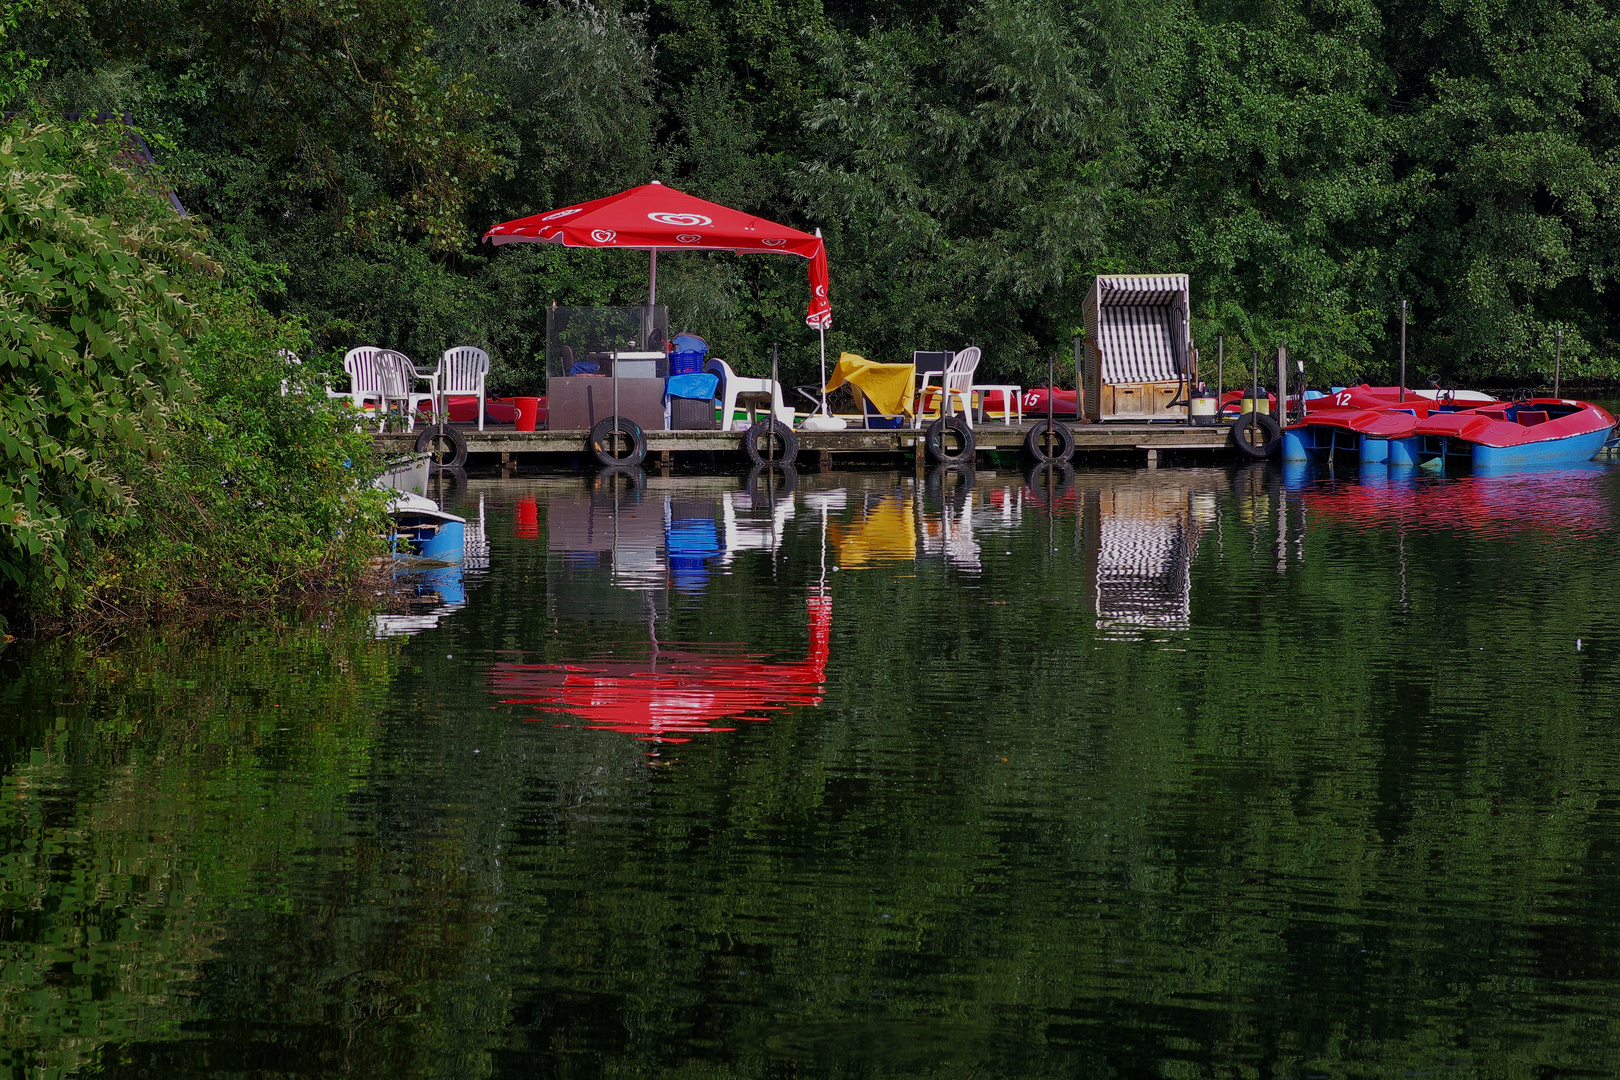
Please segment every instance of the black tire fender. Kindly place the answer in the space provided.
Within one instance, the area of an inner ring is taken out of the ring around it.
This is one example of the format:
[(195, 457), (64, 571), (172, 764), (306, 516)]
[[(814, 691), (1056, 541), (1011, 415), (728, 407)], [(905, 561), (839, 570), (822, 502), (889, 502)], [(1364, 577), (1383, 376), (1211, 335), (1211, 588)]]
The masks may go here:
[[(972, 464), (976, 447), (973, 430), (961, 416), (951, 416), (934, 420), (925, 431), (924, 442), (928, 462), (938, 465)], [(947, 430), (955, 432), (962, 444), (959, 450), (950, 453), (945, 447), (945, 434)]]
[(1050, 421), (1050, 430), (1047, 421), (1038, 421), (1026, 436), (1024, 447), (1025, 453), (1037, 463), (1052, 460), (1067, 462), (1074, 456), (1075, 444), (1072, 429), (1066, 424), (1056, 420)]
[(437, 472), (443, 469), (460, 469), (465, 465), (468, 454), (468, 446), (464, 435), (454, 427), (434, 425), (422, 429), (417, 436), (415, 447), (416, 452), (428, 452), (430, 456), (430, 471)]
[(1232, 443), (1242, 455), (1250, 459), (1261, 460), (1275, 455), (1280, 448), (1281, 428), (1277, 421), (1270, 416), (1252, 412), (1242, 414), (1232, 427), (1230, 438)]
[[(611, 467), (628, 466), (639, 466), (645, 458), (647, 451), (647, 442), (645, 434), (638, 424), (624, 416), (610, 416), (600, 421), (592, 428), (589, 441), (592, 453), (600, 464)], [(622, 456), (615, 453), (621, 437), (627, 438), (630, 444), (629, 453)]]
[(614, 493), (621, 479), (628, 485), (627, 493), (639, 498), (644, 491), (646, 483), (645, 471), (638, 466), (627, 466), (622, 465), (603, 467), (591, 479), (592, 495), (609, 495)]
[[(755, 422), (744, 435), (743, 448), (753, 466), (791, 465), (795, 462), (798, 450), (798, 443), (792, 428), (773, 419)], [(773, 441), (781, 441), (780, 453), (774, 453)]]
[(1049, 459), (1027, 466), (1024, 475), (1026, 484), (1038, 503), (1042, 502), (1046, 499), (1049, 482), (1052, 498), (1058, 498), (1073, 487), (1075, 479), (1075, 470), (1069, 462), (1057, 459)]
[(798, 475), (796, 468), (778, 461), (773, 465), (757, 465), (752, 468), (744, 482), (743, 487), (754, 501), (775, 497), (779, 498), (792, 493), (796, 490)]

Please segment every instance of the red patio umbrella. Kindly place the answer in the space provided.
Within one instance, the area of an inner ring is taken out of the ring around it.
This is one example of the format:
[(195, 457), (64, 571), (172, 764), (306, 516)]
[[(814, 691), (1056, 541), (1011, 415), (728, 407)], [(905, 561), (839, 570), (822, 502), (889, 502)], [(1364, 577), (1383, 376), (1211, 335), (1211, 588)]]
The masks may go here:
[(823, 238), (710, 202), (654, 182), (588, 202), (495, 225), (482, 238), (495, 245), (517, 242), (560, 243), (574, 247), (625, 248), (650, 251), (649, 304), (656, 302), (656, 259), (658, 250), (731, 250), (738, 254), (788, 254), (807, 258), (812, 297), (806, 314), (806, 325), (823, 331), (830, 325), (829, 274)]

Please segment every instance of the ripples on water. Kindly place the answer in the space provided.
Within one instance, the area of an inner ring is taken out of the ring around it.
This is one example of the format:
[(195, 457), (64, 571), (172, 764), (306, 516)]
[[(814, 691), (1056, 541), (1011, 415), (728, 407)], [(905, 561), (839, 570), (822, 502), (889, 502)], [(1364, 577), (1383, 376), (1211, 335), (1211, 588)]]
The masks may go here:
[(791, 492), (725, 478), (476, 481), (446, 496), (472, 523), (468, 568), (422, 575), (383, 613), (340, 611), (2, 653), (5, 771), (0, 803), (0, 1060), (13, 1075), (742, 1076), (1547, 1076), (1614, 1073), (1620, 944), (1620, 755), (1616, 748), (1615, 476), (1594, 466), (1507, 478), (1183, 469), (972, 474), (802, 473)]

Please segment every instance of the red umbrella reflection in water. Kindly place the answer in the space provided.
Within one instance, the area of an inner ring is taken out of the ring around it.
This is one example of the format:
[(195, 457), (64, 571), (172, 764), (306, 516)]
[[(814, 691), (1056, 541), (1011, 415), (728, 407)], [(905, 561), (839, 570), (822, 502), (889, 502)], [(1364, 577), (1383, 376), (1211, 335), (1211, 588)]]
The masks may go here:
[(524, 695), (504, 698), (502, 703), (530, 705), (579, 717), (585, 729), (621, 732), (654, 742), (687, 742), (692, 735), (735, 730), (717, 723), (727, 719), (765, 719), (754, 714), (819, 704), (829, 650), (832, 604), (829, 595), (809, 596), (809, 652), (804, 662), (768, 663), (749, 653), (716, 654), (662, 649), (654, 641), (648, 661), (615, 663), (584, 662), (560, 665), (498, 664), (491, 669), (492, 693)]

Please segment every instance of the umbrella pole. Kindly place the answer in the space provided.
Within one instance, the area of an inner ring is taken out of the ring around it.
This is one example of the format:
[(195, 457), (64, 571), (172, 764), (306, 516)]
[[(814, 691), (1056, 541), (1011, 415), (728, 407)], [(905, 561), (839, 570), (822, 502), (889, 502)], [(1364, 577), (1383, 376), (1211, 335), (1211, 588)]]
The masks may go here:
[(642, 347), (650, 350), (653, 346), (655, 320), (657, 272), (657, 249), (653, 248), (649, 250), (649, 296), (642, 335)]
[(830, 416), (827, 393), (825, 388), (827, 380), (825, 360), (826, 356), (825, 341), (825, 326), (818, 327), (820, 339), (820, 364), (821, 386), (821, 411), (824, 416)]
[[(778, 381), (778, 343), (773, 341), (771, 363), (771, 386), (769, 392), (769, 428), (770, 436), (768, 452), (768, 460), (774, 464), (777, 439), (776, 429), (778, 420), (776, 412), (776, 401)], [(774, 484), (774, 470), (770, 482)]]

